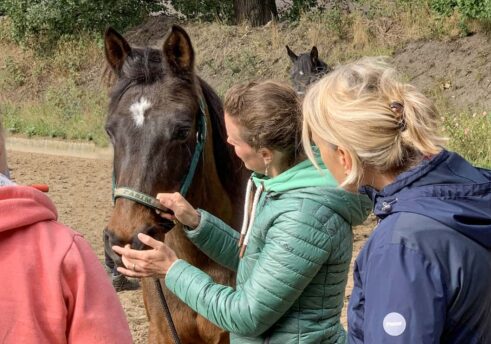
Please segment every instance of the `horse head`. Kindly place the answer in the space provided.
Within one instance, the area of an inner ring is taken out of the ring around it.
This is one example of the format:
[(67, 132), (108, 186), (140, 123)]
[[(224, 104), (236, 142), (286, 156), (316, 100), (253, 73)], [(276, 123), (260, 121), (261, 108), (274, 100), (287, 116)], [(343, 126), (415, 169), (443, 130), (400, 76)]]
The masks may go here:
[(330, 67), (318, 57), (318, 49), (314, 45), (310, 52), (304, 53), (297, 55), (286, 45), (287, 52), (293, 64), (291, 68), (290, 75), (295, 90), (300, 94), (304, 94), (309, 85), (331, 71)]
[[(161, 49), (147, 48), (134, 48), (117, 32), (110, 27), (105, 34), (105, 49), (106, 59), (116, 78), (110, 96), (109, 108), (105, 128), (114, 149), (113, 182), (114, 187), (124, 187), (142, 193), (155, 196), (159, 192), (172, 192), (179, 191), (190, 167), (199, 137), (200, 118), (203, 114), (204, 95), (194, 71), (194, 53), (189, 36), (180, 26), (173, 26)], [(115, 205), (105, 232), (106, 252), (121, 265), (119, 257), (110, 249), (111, 245), (131, 244), (134, 248), (142, 248), (135, 234), (142, 232), (159, 238), (174, 225), (157, 215), (153, 209), (123, 197), (115, 199)]]

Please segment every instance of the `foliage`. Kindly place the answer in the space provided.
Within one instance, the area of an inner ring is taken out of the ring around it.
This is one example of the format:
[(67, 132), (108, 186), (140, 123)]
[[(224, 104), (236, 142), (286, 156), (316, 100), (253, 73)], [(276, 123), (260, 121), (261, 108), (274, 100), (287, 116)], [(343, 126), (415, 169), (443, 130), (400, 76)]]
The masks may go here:
[(431, 0), (431, 7), (437, 12), (443, 15), (451, 15), (456, 9), (460, 12), (464, 19), (476, 19), (491, 20), (491, 0)]
[(186, 0), (170, 0), (170, 4), (178, 11), (190, 19), (197, 19), (205, 21), (212, 21), (217, 20), (221, 22), (230, 23), (232, 22), (234, 13), (233, 8), (233, 0), (196, 0), (192, 1)]
[(13, 39), (42, 52), (50, 50), (61, 37), (77, 35), (83, 32), (92, 32), (101, 33), (108, 25), (120, 30), (140, 22), (149, 12), (158, 8), (153, 2), (142, 0), (59, 0), (55, 1), (37, 0), (2, 0), (1, 7), (12, 20), (11, 34)]
[(306, 12), (312, 11), (320, 8), (317, 0), (293, 0), (291, 7), (289, 8), (285, 14), (286, 18), (292, 21), (296, 21), (300, 19), (301, 15)]

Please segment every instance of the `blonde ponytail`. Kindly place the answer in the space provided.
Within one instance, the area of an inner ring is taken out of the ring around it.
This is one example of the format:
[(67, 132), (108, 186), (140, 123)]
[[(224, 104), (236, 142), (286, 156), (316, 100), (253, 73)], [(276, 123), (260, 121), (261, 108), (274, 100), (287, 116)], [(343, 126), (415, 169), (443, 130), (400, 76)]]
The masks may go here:
[(406, 170), (426, 156), (431, 156), (440, 152), (446, 140), (438, 134), (439, 116), (434, 104), (413, 86), (399, 82), (394, 71), (380, 58), (365, 58), (360, 61), (339, 67), (322, 79), (307, 92), (303, 104), (303, 114), (304, 118), (302, 139), (308, 156), (312, 158), (312, 152), (307, 148), (311, 146), (311, 132), (327, 143), (345, 148), (351, 155), (353, 166), (343, 185), (359, 185), (362, 177), (364, 168), (369, 167), (380, 173), (395, 174)]

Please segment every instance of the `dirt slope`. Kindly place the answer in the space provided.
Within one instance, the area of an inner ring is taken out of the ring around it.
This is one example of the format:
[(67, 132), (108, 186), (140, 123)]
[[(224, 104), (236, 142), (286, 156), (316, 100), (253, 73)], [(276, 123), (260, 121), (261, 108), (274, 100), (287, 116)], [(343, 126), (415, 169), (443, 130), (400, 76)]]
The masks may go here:
[(409, 81), (429, 94), (437, 90), (441, 91), (435, 95), (442, 97), (449, 107), (465, 110), (469, 108), (477, 110), (491, 110), (491, 39), (482, 34), (470, 36), (447, 42), (439, 41), (413, 42), (395, 52), (394, 58), (396, 67), (409, 77)]

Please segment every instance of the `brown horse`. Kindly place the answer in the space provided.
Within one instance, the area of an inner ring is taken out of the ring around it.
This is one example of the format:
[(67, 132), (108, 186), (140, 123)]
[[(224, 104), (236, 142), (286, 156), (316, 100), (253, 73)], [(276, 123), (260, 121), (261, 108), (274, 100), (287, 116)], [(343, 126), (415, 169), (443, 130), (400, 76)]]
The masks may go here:
[[(114, 149), (114, 183), (150, 195), (155, 195), (160, 192), (175, 192), (179, 190), (188, 171), (198, 142), (199, 118), (206, 111), (207, 134), (202, 153), (186, 197), (194, 206), (207, 210), (236, 228), (242, 215), (242, 198), (247, 175), (243, 166), (226, 142), (222, 106), (219, 98), (209, 86), (194, 73), (194, 52), (188, 34), (178, 26), (173, 26), (165, 41), (162, 49), (131, 47), (125, 39), (113, 29), (107, 29), (105, 36), (105, 46), (106, 58), (116, 77), (111, 93), (106, 128)], [(167, 230), (175, 225), (159, 216), (151, 209), (127, 199), (117, 198), (108, 224), (105, 230), (106, 252), (120, 266), (122, 259), (111, 250), (111, 245), (130, 245), (138, 250), (143, 248), (136, 235), (142, 232), (164, 241), (183, 259), (206, 272), (218, 283), (230, 285), (234, 284), (234, 274), (212, 261), (195, 247), (185, 236), (180, 228), (175, 228), (166, 234)], [(164, 291), (181, 343), (229, 343), (228, 334), (197, 314), (165, 289)], [(149, 321), (149, 343), (172, 343), (170, 334), (152, 279), (144, 279), (142, 283), (144, 301)], [(200, 110), (201, 99), (206, 105), (207, 111)]]

